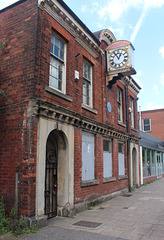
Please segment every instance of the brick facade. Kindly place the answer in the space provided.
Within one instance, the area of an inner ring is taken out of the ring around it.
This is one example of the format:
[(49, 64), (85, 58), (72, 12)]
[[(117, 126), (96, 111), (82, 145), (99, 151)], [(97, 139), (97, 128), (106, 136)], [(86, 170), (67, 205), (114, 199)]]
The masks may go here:
[(153, 110), (141, 111), (141, 126), (142, 130), (144, 130), (143, 127), (143, 119), (145, 119), (149, 118), (151, 123), (150, 122), (151, 127), (150, 131), (147, 131), (145, 132), (153, 136), (162, 140), (164, 140), (164, 130), (163, 125), (164, 113), (164, 109), (155, 109), (157, 110)]
[[(125, 89), (127, 85), (125, 78), (119, 80), (110, 88), (106, 86), (106, 58), (104, 46), (108, 44), (104, 42), (99, 42), (90, 31), (85, 29), (83, 24), (61, 0), (55, 2), (58, 7), (63, 6), (68, 13), (81, 28), (80, 30), (90, 37), (91, 43), (85, 39), (82, 40), (77, 33), (78, 30), (72, 25), (64, 27), (64, 22), (59, 12), (51, 15), (46, 11), (46, 5), (42, 5), (38, 8), (38, 1), (30, 0), (25, 0), (13, 5), (10, 7), (1, 11), (0, 19), (1, 29), (1, 40), (7, 43), (6, 47), (0, 49), (1, 58), (0, 59), (0, 87), (6, 94), (0, 96), (0, 123), (1, 127), (0, 142), (0, 195), (4, 197), (6, 203), (9, 211), (14, 206), (16, 193), (16, 186), (18, 186), (18, 213), (27, 216), (37, 216), (36, 209), (39, 204), (38, 181), (37, 175), (42, 167), (39, 158), (39, 141), (41, 142), (44, 137), (39, 134), (42, 119), (46, 122), (47, 126), (54, 124), (57, 130), (56, 137), (58, 133), (66, 138), (66, 134), (61, 133), (65, 129), (73, 129), (74, 133), (74, 139), (73, 143), (74, 151), (74, 163), (72, 166), (72, 159), (69, 160), (73, 170), (73, 192), (72, 196), (73, 200), (73, 205), (128, 188), (129, 184), (129, 178), (119, 178), (118, 169), (118, 142), (124, 142), (125, 171), (125, 175), (129, 176), (130, 161), (129, 144), (138, 144), (137, 97), (138, 92), (133, 89), (139, 89), (134, 82), (128, 85), (127, 103), (126, 104)], [(51, 36), (52, 30), (67, 43), (66, 76), (66, 94), (64, 95), (49, 88), (49, 76), (50, 56)], [(81, 184), (82, 180), (82, 132), (88, 132), (94, 135), (95, 177), (99, 183), (85, 186)], [(83, 107), (83, 59), (86, 59), (92, 66), (93, 71), (92, 76), (93, 82), (92, 87), (93, 109)], [(113, 181), (109, 181), (103, 182), (103, 138), (108, 138), (112, 140), (112, 157)], [(123, 124), (118, 124), (118, 114), (117, 91), (118, 86), (122, 89), (123, 97)], [(131, 127), (129, 105), (130, 107), (130, 96), (134, 101), (134, 128)], [(112, 110), (109, 114), (106, 107), (107, 102), (111, 102)], [(76, 69), (79, 73), (79, 81), (74, 80), (74, 72)], [(15, 178), (17, 172), (19, 177), (19, 182), (15, 184)], [(139, 162), (136, 158), (136, 168), (138, 169)], [(38, 215), (43, 213), (38, 206)], [(74, 58), (77, 53), (81, 53), (78, 58)], [(57, 16), (60, 20), (56, 21), (54, 16)], [(72, 143), (66, 141), (66, 146)], [(48, 137), (48, 131), (46, 137)]]

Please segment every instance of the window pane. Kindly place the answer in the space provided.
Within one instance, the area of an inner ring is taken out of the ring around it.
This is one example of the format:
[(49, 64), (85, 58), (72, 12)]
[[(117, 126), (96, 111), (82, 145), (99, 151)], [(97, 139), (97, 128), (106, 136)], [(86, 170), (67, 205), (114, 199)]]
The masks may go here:
[(59, 50), (59, 39), (55, 37), (55, 45)]
[(83, 80), (83, 103), (84, 103), (88, 105), (90, 104), (90, 85), (87, 81)]
[(155, 168), (155, 151), (152, 150), (151, 153), (152, 151), (152, 175), (155, 175), (155, 171), (156, 173)]
[(118, 143), (118, 152), (120, 153), (124, 153), (124, 144), (120, 143)]
[(143, 119), (144, 131), (150, 131), (151, 130), (150, 127), (150, 119), (149, 118), (147, 119)]
[(64, 60), (65, 58), (64, 54), (65, 56), (64, 48), (65, 50), (65, 45), (64, 41), (61, 40), (60, 37), (57, 36), (53, 33), (51, 37), (51, 47), (50, 52), (52, 53), (50, 57), (50, 68), (49, 85), (52, 87), (57, 89), (61, 91), (66, 90), (62, 87), (65, 86), (63, 82), (63, 80), (65, 80), (64, 74), (65, 72), (65, 64)]
[(103, 151), (109, 151), (109, 141), (105, 140), (103, 142)]
[(151, 150), (147, 149), (147, 176), (151, 176), (151, 168), (150, 155), (150, 151)]
[(89, 105), (91, 105), (91, 82), (92, 72), (91, 74), (92, 69), (90, 65), (90, 64), (85, 61), (83, 61), (83, 103)]
[(145, 150), (146, 149), (142, 148), (142, 157), (143, 171), (143, 177), (146, 177), (146, 171), (145, 158), (146, 160), (145, 154)]
[(117, 91), (117, 95), (118, 109), (118, 121), (122, 122), (122, 93), (121, 89), (118, 88)]

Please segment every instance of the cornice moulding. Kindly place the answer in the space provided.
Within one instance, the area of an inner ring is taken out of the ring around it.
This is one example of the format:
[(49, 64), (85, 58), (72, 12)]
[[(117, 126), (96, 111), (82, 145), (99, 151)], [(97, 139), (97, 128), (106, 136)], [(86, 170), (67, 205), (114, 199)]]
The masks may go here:
[(44, 10), (53, 18), (63, 27), (73, 36), (74, 36), (76, 41), (90, 53), (93, 57), (97, 58), (100, 54), (104, 54), (104, 52), (95, 41), (80, 25), (57, 1), (53, 0), (40, 0), (38, 3), (40, 8), (43, 10)]
[(127, 141), (129, 137), (131, 141), (135, 141), (137, 144), (139, 141), (139, 137), (135, 136), (130, 136), (126, 133), (117, 129), (113, 128), (108, 125), (102, 123), (88, 117), (82, 115), (73, 111), (57, 105), (53, 104), (52, 103), (40, 100), (32, 100), (29, 105), (28, 114), (29, 112), (29, 117), (32, 116), (36, 116), (61, 122), (66, 124), (70, 124), (76, 127), (91, 133), (104, 135), (103, 136), (105, 137), (116, 138), (120, 140), (121, 141)]

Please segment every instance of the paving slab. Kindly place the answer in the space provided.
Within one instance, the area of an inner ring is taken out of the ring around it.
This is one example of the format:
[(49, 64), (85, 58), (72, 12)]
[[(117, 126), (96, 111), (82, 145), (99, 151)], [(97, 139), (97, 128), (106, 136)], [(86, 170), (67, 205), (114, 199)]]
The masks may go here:
[[(80, 239), (84, 240), (91, 239), (95, 240), (97, 239), (108, 240), (112, 239), (117, 240), (117, 239), (136, 240), (153, 240), (164, 239), (164, 178), (142, 187), (137, 189), (128, 197), (123, 196), (119, 196), (93, 208), (93, 210), (89, 210), (82, 212), (78, 214), (74, 217), (66, 218), (58, 217), (48, 220), (48, 225), (49, 231), (45, 228), (41, 229), (42, 235), (42, 239), (53, 239), (57, 240), (68, 239), (76, 239), (76, 236), (79, 236), (78, 240)], [(40, 239), (34, 237), (36, 236), (32, 234), (33, 238), (19, 238), (22, 239)], [(76, 224), (79, 222), (84, 223), (85, 226), (80, 225)], [(61, 239), (59, 232), (66, 235), (65, 239), (63, 234)], [(51, 233), (53, 236), (53, 230), (55, 238), (51, 238)], [(90, 226), (85, 223), (87, 222), (91, 222)], [(94, 225), (97, 221), (98, 225)], [(50, 232), (50, 236), (49, 237), (48, 232)], [(43, 237), (45, 233), (47, 234)]]

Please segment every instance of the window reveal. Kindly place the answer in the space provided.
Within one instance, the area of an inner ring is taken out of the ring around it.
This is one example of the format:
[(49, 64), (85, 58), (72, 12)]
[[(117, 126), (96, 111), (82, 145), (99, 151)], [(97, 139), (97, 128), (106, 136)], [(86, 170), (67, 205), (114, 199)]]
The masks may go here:
[(49, 82), (49, 86), (65, 93), (65, 61), (66, 57), (65, 42), (56, 35), (53, 33), (51, 36), (51, 40), (50, 59), (50, 67)]
[(90, 64), (86, 61), (83, 61), (83, 103), (90, 106), (91, 108), (92, 106), (92, 68)]
[(118, 110), (118, 121), (123, 122), (122, 111), (122, 90), (119, 88), (117, 88), (117, 96)]

